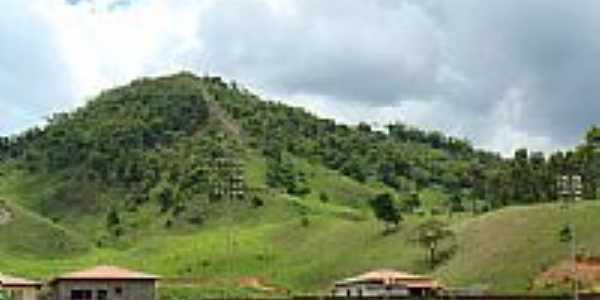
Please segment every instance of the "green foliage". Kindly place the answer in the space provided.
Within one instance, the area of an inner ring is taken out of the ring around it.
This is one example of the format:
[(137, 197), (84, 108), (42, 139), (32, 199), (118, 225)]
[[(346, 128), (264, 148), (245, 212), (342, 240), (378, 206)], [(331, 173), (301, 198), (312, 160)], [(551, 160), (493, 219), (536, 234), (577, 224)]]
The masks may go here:
[(570, 225), (565, 225), (560, 229), (559, 234), (559, 238), (561, 242), (568, 242), (572, 241), (573, 237), (572, 230)]
[(464, 212), (465, 208), (463, 202), (463, 198), (461, 194), (462, 193), (457, 192), (450, 196), (448, 205), (448, 209), (450, 214), (457, 212)]
[[(282, 158), (286, 153), (322, 164), (360, 182), (380, 182), (400, 192), (412, 191), (415, 186), (422, 188), (439, 185), (449, 188), (468, 186), (467, 179), (463, 175), (470, 164), (476, 160), (502, 161), (496, 156), (488, 153), (474, 151), (468, 142), (454, 138), (447, 137), (438, 132), (429, 133), (401, 124), (389, 124), (387, 133), (373, 129), (367, 123), (362, 123), (355, 127), (337, 124), (333, 120), (317, 118), (302, 109), (289, 107), (279, 103), (261, 101), (258, 97), (247, 92), (233, 89), (225, 89), (226, 85), (222, 83), (211, 84), (211, 92), (219, 104), (238, 122), (250, 145), (259, 148), (263, 154), (273, 160), (271, 170), (277, 170), (278, 164), (286, 162)], [(272, 178), (274, 183), (280, 179)]]
[(330, 202), (329, 201), (329, 197), (327, 193), (322, 191), (319, 194), (319, 200), (324, 203)]
[(384, 222), (387, 231), (389, 230), (388, 225), (392, 224), (396, 229), (402, 219), (402, 216), (398, 207), (395, 205), (394, 200), (392, 195), (388, 193), (384, 193), (378, 195), (373, 199), (369, 202), (374, 213), (376, 218)]
[[(48, 276), (67, 268), (109, 262), (146, 268), (164, 275), (231, 277), (225, 267), (232, 256), (224, 245), (224, 225), (232, 226), (239, 234), (236, 276), (265, 276), (295, 289), (323, 287), (335, 279), (385, 264), (407, 270), (424, 271), (419, 246), (404, 242), (420, 230), (426, 238), (419, 243), (431, 251), (428, 260), (458, 284), (508, 274), (500, 287), (520, 286), (533, 276), (524, 259), (518, 266), (500, 267), (508, 259), (527, 257), (538, 269), (560, 257), (555, 234), (539, 243), (529, 241), (539, 237), (544, 227), (560, 218), (556, 214), (524, 216), (507, 208), (463, 222), (461, 213), (448, 221), (460, 223), (456, 230), (465, 246), (446, 262), (451, 266), (439, 265), (451, 248), (445, 225), (416, 226), (421, 216), (399, 213), (425, 211), (444, 219), (444, 203), (456, 211), (463, 211), (466, 202), (483, 211), (514, 205), (556, 200), (555, 177), (561, 174), (581, 174), (584, 179), (584, 198), (597, 198), (600, 163), (597, 126), (588, 131), (585, 143), (575, 150), (547, 155), (520, 149), (512, 159), (472, 148), (469, 142), (399, 123), (389, 124), (384, 132), (363, 123), (352, 127), (314, 116), (304, 110), (261, 99), (235, 84), (228, 84), (215, 77), (201, 78), (185, 73), (162, 78), (138, 80), (126, 86), (104, 92), (77, 111), (53, 116), (44, 128), (34, 128), (11, 138), (0, 137), (0, 195), (11, 197), (12, 222), (0, 227), (0, 237), (11, 242), (0, 244), (0, 268)], [(404, 222), (396, 234), (383, 237), (373, 234), (378, 223), (365, 212), (369, 205), (386, 227)], [(248, 201), (222, 201), (245, 199), (232, 193), (234, 183), (240, 191), (250, 190)], [(592, 226), (587, 224), (590, 251), (597, 248)], [(99, 247), (106, 238), (120, 247)], [(594, 219), (592, 214), (578, 222)], [(403, 200), (396, 206), (395, 197)]]
[(0, 300), (12, 300), (13, 298), (13, 296), (12, 298), (8, 291), (2, 290), (0, 288)]
[[(447, 224), (435, 218), (432, 218), (420, 224), (417, 228), (417, 240), (421, 246), (428, 250), (428, 261), (431, 268), (434, 268), (436, 264), (440, 262), (441, 258), (439, 254), (439, 247), (442, 241), (446, 240), (453, 237), (454, 233), (449, 229)], [(446, 253), (443, 253), (445, 257), (449, 256), (449, 252), (454, 251), (453, 247), (449, 247)]]
[(308, 184), (305, 172), (297, 168), (291, 158), (284, 154), (280, 159), (268, 159), (267, 164), (266, 183), (273, 188), (282, 188), (289, 194), (299, 196), (303, 196), (310, 193), (311, 190)]
[(251, 201), (253, 206), (253, 207), (258, 208), (264, 206), (264, 202), (261, 198), (257, 196), (253, 196)]
[(402, 211), (406, 213), (413, 213), (417, 210), (422, 206), (419, 193), (415, 191), (414, 191), (412, 192), (411, 192), (409, 197), (402, 202)]
[[(225, 138), (227, 129), (225, 117), (209, 114), (210, 96), (202, 79), (185, 72), (170, 77), (137, 80), (126, 86), (103, 92), (85, 106), (73, 112), (54, 115), (43, 129), (35, 128), (17, 137), (2, 141), (1, 145), (9, 144), (10, 158), (30, 174), (46, 174), (60, 182), (36, 209), (57, 221), (69, 218), (103, 215), (115, 217), (116, 210), (108, 211), (111, 206), (128, 211), (127, 215), (119, 211), (120, 224), (107, 223), (107, 229), (112, 235), (119, 236), (129, 228), (139, 226), (131, 222), (142, 206), (151, 207), (158, 204), (162, 215), (171, 215), (192, 224), (201, 224), (208, 206), (208, 199), (216, 201), (221, 198), (224, 186), (229, 184), (235, 175), (230, 168), (223, 168), (218, 165), (223, 161), (237, 161), (242, 154), (239, 145), (240, 139)], [(239, 188), (245, 188), (242, 177)], [(69, 210), (72, 215), (63, 215)]]
[(303, 216), (301, 217), (301, 221), (300, 223), (302, 227), (308, 227), (310, 224), (310, 220), (307, 216)]
[[(585, 145), (567, 154), (551, 154), (547, 160), (542, 153), (530, 153), (525, 149), (517, 150), (514, 159), (504, 159), (495, 154), (473, 149), (469, 142), (446, 136), (438, 131), (426, 132), (401, 123), (388, 124), (386, 132), (376, 130), (364, 122), (355, 127), (337, 124), (333, 120), (318, 118), (302, 109), (262, 100), (236, 84), (228, 84), (216, 77), (200, 78), (186, 72), (168, 77), (136, 80), (129, 85), (101, 93), (96, 99), (74, 112), (54, 115), (46, 127), (32, 129), (18, 136), (0, 139), (0, 156), (2, 160), (15, 159), (29, 172), (56, 174), (74, 181), (66, 189), (88, 182), (111, 189), (119, 188), (130, 207), (150, 202), (159, 203), (163, 213), (185, 212), (191, 206), (199, 207), (198, 203), (189, 204), (187, 199), (205, 199), (204, 195), (214, 202), (223, 195), (211, 193), (213, 187), (225, 184), (230, 176), (210, 166), (209, 161), (216, 159), (244, 160), (244, 149), (256, 149), (268, 159), (266, 176), (268, 187), (280, 188), (293, 195), (306, 196), (312, 192), (309, 176), (295, 165), (297, 157), (325, 166), (362, 183), (381, 183), (402, 194), (437, 187), (449, 190), (469, 190), (474, 200), (484, 201), (492, 209), (515, 203), (532, 203), (556, 199), (555, 176), (566, 172), (582, 174), (584, 178), (584, 196), (592, 199), (599, 193), (600, 155), (595, 149), (598, 129), (594, 126), (587, 135)], [(75, 195), (79, 200), (85, 195)]]
[(121, 220), (117, 209), (113, 207), (114, 208), (111, 208), (107, 216), (107, 222), (106, 224), (109, 231), (116, 237), (120, 237), (122, 234)]

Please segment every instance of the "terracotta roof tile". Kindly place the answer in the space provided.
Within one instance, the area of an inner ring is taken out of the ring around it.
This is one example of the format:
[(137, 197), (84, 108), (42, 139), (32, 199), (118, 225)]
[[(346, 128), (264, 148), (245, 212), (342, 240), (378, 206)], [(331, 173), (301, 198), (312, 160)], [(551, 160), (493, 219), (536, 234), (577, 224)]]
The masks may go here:
[(6, 275), (0, 273), (0, 286), (7, 286), (5, 287), (14, 286), (40, 286), (43, 285), (39, 282), (29, 280), (10, 276)]
[(146, 274), (114, 266), (97, 266), (90, 269), (74, 272), (59, 276), (53, 281), (60, 280), (100, 280), (104, 279), (121, 280), (155, 280), (160, 278), (156, 275)]
[(390, 269), (381, 269), (372, 271), (338, 282), (340, 284), (346, 284), (356, 282), (377, 282), (383, 284), (402, 284), (411, 287), (441, 287), (441, 284), (429, 276), (412, 274), (404, 272), (397, 271)]

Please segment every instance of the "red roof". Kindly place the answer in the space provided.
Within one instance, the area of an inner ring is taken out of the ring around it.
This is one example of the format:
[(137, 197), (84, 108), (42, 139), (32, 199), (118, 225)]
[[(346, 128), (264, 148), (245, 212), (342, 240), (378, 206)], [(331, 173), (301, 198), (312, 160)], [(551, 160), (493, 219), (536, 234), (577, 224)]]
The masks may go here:
[(9, 287), (23, 287), (27, 286), (34, 287), (40, 287), (42, 284), (39, 282), (29, 280), (10, 276), (6, 275), (0, 274), (0, 286)]
[(54, 279), (53, 281), (64, 280), (156, 280), (160, 278), (155, 275), (146, 274), (114, 266), (98, 266), (90, 269), (75, 272), (62, 275)]
[(346, 279), (337, 284), (350, 284), (360, 282), (364, 282), (377, 283), (386, 285), (393, 284), (401, 284), (411, 288), (440, 288), (441, 284), (429, 276), (412, 274), (404, 272), (401, 272), (390, 269), (380, 269), (365, 273), (355, 277)]

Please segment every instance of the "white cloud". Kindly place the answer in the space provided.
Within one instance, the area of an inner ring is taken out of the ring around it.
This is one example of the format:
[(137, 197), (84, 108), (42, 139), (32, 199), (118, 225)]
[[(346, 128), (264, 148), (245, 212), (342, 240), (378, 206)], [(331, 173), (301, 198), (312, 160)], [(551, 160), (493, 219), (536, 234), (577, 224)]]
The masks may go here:
[(108, 9), (114, 1), (106, 1), (99, 2), (86, 2), (73, 6), (52, 2), (39, 9), (53, 26), (61, 46), (61, 50), (77, 80), (77, 91), (80, 96), (96, 92), (101, 89), (128, 81), (135, 77), (178, 70), (185, 66), (187, 53), (193, 53), (197, 45), (196, 25), (199, 6), (190, 8), (168, 1), (155, 0), (132, 4), (125, 9), (112, 10)]
[(345, 122), (364, 120), (383, 123), (398, 120), (470, 138), (478, 145), (508, 153), (521, 146), (545, 150), (574, 145), (587, 126), (598, 120), (600, 89), (594, 80), (600, 69), (600, 40), (596, 37), (600, 23), (600, 5), (595, 1), (552, 2), (533, 0), (480, 1), (466, 0), (449, 2), (404, 0), (386, 1), (248, 0), (244, 1), (190, 0), (82, 0), (73, 5), (58, 1), (11, 1), (0, 2), (5, 18), (0, 19), (0, 101), (5, 109), (0, 116), (0, 134), (13, 133), (38, 122), (50, 112), (72, 108), (99, 91), (144, 75), (157, 75), (184, 69), (221, 75), (248, 85), (261, 93)]
[(4, 12), (0, 22), (0, 103), (3, 107), (0, 111), (0, 133), (12, 133), (21, 131), (27, 127), (37, 124), (50, 112), (59, 110), (65, 107), (72, 96), (69, 85), (72, 81), (71, 73), (65, 66), (65, 62), (57, 48), (54, 32), (48, 29), (49, 24), (34, 10), (32, 2), (2, 1), (0, 5), (0, 11)]

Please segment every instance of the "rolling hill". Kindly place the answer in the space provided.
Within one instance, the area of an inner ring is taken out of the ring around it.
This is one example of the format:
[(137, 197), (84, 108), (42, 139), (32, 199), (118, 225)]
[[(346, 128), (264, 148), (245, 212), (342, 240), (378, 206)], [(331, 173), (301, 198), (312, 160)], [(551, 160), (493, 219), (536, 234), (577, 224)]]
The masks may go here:
[[(489, 199), (482, 192), (494, 193), (492, 182), (478, 182), (481, 169), (501, 176), (513, 162), (471, 147), (469, 142), (399, 124), (391, 124), (386, 133), (361, 123), (355, 127), (338, 123), (277, 102), (266, 101), (233, 83), (226, 83), (216, 77), (198, 77), (187, 72), (170, 76), (137, 80), (126, 86), (103, 92), (77, 111), (54, 115), (44, 128), (35, 128), (14, 137), (0, 140), (0, 200), (0, 263), (1, 272), (44, 279), (66, 271), (96, 264), (117, 264), (188, 281), (167, 280), (161, 291), (166, 298), (192, 298), (202, 295), (280, 294), (325, 291), (334, 280), (373, 268), (390, 267), (415, 272), (432, 272), (452, 286), (483, 286), (495, 291), (520, 291), (532, 289), (537, 276), (567, 258), (567, 245), (561, 243), (557, 234), (570, 216), (555, 203), (494, 209), (502, 198)], [(453, 253), (430, 271), (426, 250), (415, 241), (418, 226), (430, 217), (445, 221), (455, 233)], [(600, 214), (600, 206), (593, 202), (584, 202), (574, 212), (583, 254), (593, 257), (598, 254), (600, 243), (594, 235), (596, 214)], [(373, 216), (368, 202), (381, 193), (390, 193), (405, 218), (396, 232), (383, 235), (383, 225)]]

